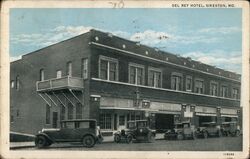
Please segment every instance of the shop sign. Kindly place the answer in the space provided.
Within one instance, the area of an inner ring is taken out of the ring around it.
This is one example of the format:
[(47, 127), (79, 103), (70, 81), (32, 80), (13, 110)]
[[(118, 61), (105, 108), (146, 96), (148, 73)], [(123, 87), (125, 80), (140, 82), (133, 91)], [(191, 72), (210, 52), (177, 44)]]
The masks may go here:
[(221, 108), (221, 114), (237, 114), (237, 109), (231, 109), (225, 108)]

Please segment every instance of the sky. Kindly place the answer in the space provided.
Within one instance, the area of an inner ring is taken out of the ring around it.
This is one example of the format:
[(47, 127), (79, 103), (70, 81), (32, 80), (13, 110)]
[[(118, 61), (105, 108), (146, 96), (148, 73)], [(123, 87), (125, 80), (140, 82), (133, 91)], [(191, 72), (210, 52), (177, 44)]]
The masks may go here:
[(115, 35), (134, 41), (140, 41), (140, 43), (165, 51), (185, 57), (190, 57), (195, 60), (227, 70), (229, 70), (237, 73), (241, 73), (242, 43), (242, 10), (239, 8), (196, 8), (156, 8), (158, 9), (146, 8), (142, 9), (136, 8), (130, 9), (86, 8), (62, 9), (36, 9), (24, 8), (16, 9), (10, 10), (10, 57), (11, 61), (19, 59), (23, 55), (58, 42), (87, 32), (91, 29), (95, 29), (106, 32), (110, 32)]

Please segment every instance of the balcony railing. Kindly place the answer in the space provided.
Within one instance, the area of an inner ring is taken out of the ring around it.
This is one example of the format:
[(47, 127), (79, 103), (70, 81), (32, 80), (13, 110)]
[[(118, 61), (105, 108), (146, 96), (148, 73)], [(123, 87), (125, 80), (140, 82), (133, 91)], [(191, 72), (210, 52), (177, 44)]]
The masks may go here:
[(83, 85), (83, 80), (82, 78), (66, 76), (66, 77), (50, 79), (49, 80), (37, 81), (36, 86), (36, 90), (39, 92), (45, 91), (67, 89), (78, 90), (82, 90), (84, 88)]

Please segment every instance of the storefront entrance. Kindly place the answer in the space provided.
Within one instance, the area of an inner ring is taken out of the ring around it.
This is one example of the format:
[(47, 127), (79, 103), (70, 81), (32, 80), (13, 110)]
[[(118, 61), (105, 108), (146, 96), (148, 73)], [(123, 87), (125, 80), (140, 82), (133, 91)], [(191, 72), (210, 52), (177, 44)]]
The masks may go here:
[(163, 132), (167, 130), (167, 129), (171, 129), (174, 128), (174, 115), (172, 114), (155, 114), (155, 128), (157, 131), (158, 132)]

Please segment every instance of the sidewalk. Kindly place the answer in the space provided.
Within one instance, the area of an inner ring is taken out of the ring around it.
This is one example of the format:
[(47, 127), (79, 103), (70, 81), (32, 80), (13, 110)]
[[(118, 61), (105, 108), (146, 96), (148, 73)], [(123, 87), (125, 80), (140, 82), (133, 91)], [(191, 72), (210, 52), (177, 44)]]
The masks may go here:
[[(35, 147), (35, 143), (33, 142), (10, 142), (10, 149), (14, 149), (27, 148)], [(103, 142), (106, 143), (110, 143), (114, 141), (114, 137), (112, 136), (104, 136), (103, 139), (104, 137)], [(159, 140), (164, 139), (164, 133), (159, 133), (161, 134), (156, 134), (155, 140)]]

